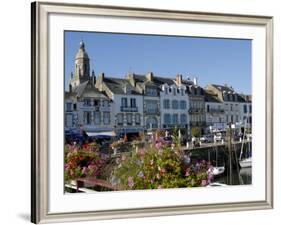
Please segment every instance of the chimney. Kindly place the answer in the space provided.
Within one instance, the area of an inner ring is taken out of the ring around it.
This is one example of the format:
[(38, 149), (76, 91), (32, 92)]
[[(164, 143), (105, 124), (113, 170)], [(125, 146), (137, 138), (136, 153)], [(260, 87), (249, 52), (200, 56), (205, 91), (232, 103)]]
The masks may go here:
[(69, 91), (71, 94), (72, 90), (72, 86), (73, 85), (69, 84)]
[(104, 73), (101, 73), (99, 78), (101, 83), (102, 82), (104, 81)]
[(150, 81), (154, 80), (153, 79), (153, 74), (154, 73), (150, 72), (146, 75), (146, 78)]
[(127, 75), (127, 78), (130, 82), (132, 86), (136, 87), (136, 82), (134, 73), (131, 73)]
[(177, 74), (176, 77), (176, 81), (177, 85), (181, 85), (182, 83), (182, 75), (181, 74)]
[(193, 81), (194, 85), (198, 85), (198, 78), (196, 77), (194, 77)]
[(95, 86), (96, 82), (96, 78), (94, 70), (92, 70), (92, 82)]

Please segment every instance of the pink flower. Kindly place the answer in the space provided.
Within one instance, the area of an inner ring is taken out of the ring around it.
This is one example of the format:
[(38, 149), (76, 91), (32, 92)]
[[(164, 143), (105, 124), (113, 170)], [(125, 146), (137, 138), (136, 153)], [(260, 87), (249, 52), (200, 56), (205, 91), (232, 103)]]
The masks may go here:
[(82, 174), (87, 174), (88, 169), (86, 168), (88, 167), (83, 167), (82, 172)]
[(124, 155), (123, 154), (121, 159), (122, 161), (126, 160), (126, 156)]
[(143, 172), (141, 170), (138, 174), (138, 178), (139, 177), (143, 178), (144, 176)]
[(88, 167), (89, 170), (93, 170), (92, 171), (97, 169), (97, 166), (96, 165), (90, 164)]
[(160, 142), (156, 143), (155, 147), (158, 149), (161, 149), (162, 148), (162, 144), (163, 143)]
[(208, 177), (208, 183), (211, 183), (214, 178), (214, 175), (213, 174), (209, 174)]
[(157, 173), (156, 178), (159, 179), (161, 178), (160, 174)]
[(206, 186), (208, 184), (207, 180), (202, 180), (201, 185), (202, 186)]
[(145, 149), (141, 148), (143, 149), (139, 149), (138, 153), (140, 156), (144, 156), (145, 154)]
[(153, 178), (152, 180), (151, 178), (150, 183), (153, 184), (154, 182)]
[(212, 173), (214, 169), (214, 168), (211, 164), (208, 169), (208, 172)]
[(120, 158), (116, 158), (116, 163), (119, 164), (120, 162)]
[(74, 171), (72, 170), (70, 170), (70, 176), (74, 176)]
[(188, 177), (190, 174), (189, 170), (190, 169), (186, 170), (185, 176)]
[(131, 177), (128, 177), (128, 185), (131, 189), (134, 185), (133, 177), (129, 176)]
[(164, 187), (161, 185), (160, 185), (156, 188), (161, 189)]

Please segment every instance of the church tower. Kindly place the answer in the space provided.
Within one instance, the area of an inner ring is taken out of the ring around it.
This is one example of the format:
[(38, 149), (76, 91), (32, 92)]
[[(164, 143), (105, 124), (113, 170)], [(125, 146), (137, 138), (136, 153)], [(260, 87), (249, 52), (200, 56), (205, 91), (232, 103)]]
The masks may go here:
[(80, 46), (75, 58), (75, 68), (74, 77), (72, 73), (71, 75), (71, 79), (70, 83), (72, 87), (74, 87), (88, 80), (90, 80), (90, 60), (87, 53), (85, 49), (85, 44), (82, 40), (80, 43)]

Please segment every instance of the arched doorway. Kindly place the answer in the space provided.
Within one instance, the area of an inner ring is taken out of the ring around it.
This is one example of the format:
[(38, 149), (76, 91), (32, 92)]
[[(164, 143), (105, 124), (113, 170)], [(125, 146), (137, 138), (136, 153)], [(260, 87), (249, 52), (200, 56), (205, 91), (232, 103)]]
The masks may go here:
[(158, 121), (156, 117), (148, 117), (146, 121), (146, 128), (149, 129), (154, 129), (158, 128)]

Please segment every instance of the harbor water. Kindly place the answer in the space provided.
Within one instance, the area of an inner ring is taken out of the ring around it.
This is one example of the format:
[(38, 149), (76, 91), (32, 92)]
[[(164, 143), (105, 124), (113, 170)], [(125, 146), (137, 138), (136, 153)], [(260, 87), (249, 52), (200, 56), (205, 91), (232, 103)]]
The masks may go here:
[(190, 158), (195, 161), (199, 161), (204, 160), (209, 162), (215, 167), (220, 167), (224, 166), (225, 170), (223, 174), (214, 177), (214, 182), (217, 182), (229, 185), (247, 185), (252, 184), (252, 167), (241, 168), (239, 164), (239, 157), (245, 158), (251, 154), (251, 143), (243, 146), (243, 150), (241, 154), (241, 144), (234, 145), (232, 146), (231, 163), (230, 160), (229, 153), (228, 149), (226, 145), (216, 146), (216, 145), (192, 149), (185, 152), (189, 154)]

